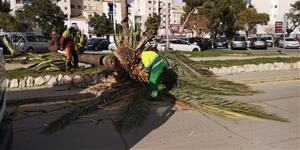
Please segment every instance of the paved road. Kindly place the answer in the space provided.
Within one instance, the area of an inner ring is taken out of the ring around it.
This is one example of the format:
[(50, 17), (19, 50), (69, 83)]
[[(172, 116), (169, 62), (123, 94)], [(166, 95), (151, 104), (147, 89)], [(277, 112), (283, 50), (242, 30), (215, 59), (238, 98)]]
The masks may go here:
[[(261, 105), (268, 111), (275, 113), (287, 118), (292, 122), (286, 123), (272, 121), (252, 120), (229, 120), (211, 115), (206, 114), (193, 111), (177, 110), (174, 106), (160, 104), (156, 104), (146, 124), (141, 128), (123, 134), (127, 144), (130, 149), (174, 149), (180, 150), (185, 149), (228, 149), (232, 150), (239, 149), (260, 149), (264, 150), (269, 149), (283, 149), (298, 150), (300, 137), (299, 128), (299, 123), (300, 85), (300, 81), (287, 81), (281, 82), (258, 84), (251, 85), (252, 88), (265, 92), (253, 96), (245, 97), (230, 97), (235, 100)], [(31, 117), (27, 116), (18, 115), (19, 120), (14, 122), (15, 126), (14, 134), (15, 134), (13, 150), (75, 150), (124, 149), (124, 145), (119, 135), (114, 129), (109, 120), (104, 120), (96, 125), (95, 122), (104, 116), (91, 116), (88, 118), (83, 118), (53, 135), (42, 135), (38, 133), (49, 121), (58, 116), (63, 112), (67, 112), (65, 108), (60, 111), (45, 114), (36, 112), (30, 112)], [(31, 108), (29, 107), (21, 108), (19, 112), (29, 112), (29, 110), (40, 109), (52, 110), (65, 107), (60, 105), (55, 105), (51, 106), (42, 106)]]

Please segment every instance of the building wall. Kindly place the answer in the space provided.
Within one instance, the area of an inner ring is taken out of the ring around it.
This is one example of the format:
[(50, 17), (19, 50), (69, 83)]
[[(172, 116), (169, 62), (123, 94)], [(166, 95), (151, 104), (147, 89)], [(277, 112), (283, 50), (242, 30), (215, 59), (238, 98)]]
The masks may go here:
[[(116, 1), (110, 0), (103, 0), (102, 11), (102, 12), (106, 14), (106, 15), (111, 21), (116, 20), (117, 25), (118, 24), (121, 24), (122, 19), (121, 12), (121, 5), (119, 0), (114, 0)], [(115, 18), (113, 18), (113, 6), (114, 8), (115, 10)], [(113, 5), (113, 2), (115, 2), (115, 6), (114, 7)]]
[(70, 8), (71, 4), (70, 0), (55, 0), (57, 1), (53, 3), (55, 3), (60, 7), (64, 14), (68, 16), (69, 19), (71, 16), (71, 6)]
[[(262, 13), (266, 13), (269, 14), (270, 18), (270, 20), (266, 26), (260, 26), (262, 25), (257, 26), (257, 33), (260, 34), (266, 34), (269, 27), (270, 28), (275, 28), (275, 22), (278, 21), (283, 21), (284, 14), (288, 13), (291, 7), (290, 5), (296, 2), (296, 0), (252, 0), (252, 5), (256, 8), (258, 12)], [(297, 30), (292, 33), (297, 34), (295, 33), (299, 34), (300, 32), (298, 28)]]
[(182, 16), (184, 13), (183, 9), (181, 8), (183, 7), (177, 6), (173, 6), (171, 10), (171, 16), (170, 20), (171, 19), (170, 23), (173, 24), (181, 24), (181, 20)]
[(103, 13), (103, 4), (102, 0), (84, 0), (83, 2), (83, 6), (84, 16), (88, 18), (94, 14), (94, 13), (101, 14)]
[[(146, 30), (145, 23), (148, 17), (152, 16), (154, 13), (159, 14), (160, 14), (161, 20), (161, 24), (159, 32), (160, 35), (165, 34), (166, 27), (165, 26), (167, 18), (166, 13), (167, 3), (166, 5), (166, 0), (136, 0), (132, 2), (132, 12), (130, 17), (133, 23), (135, 23), (140, 24), (141, 28), (144, 32), (145, 28)], [(169, 6), (169, 23), (171, 22), (170, 20), (171, 12), (172, 2), (173, 1), (169, 0), (168, 4)]]

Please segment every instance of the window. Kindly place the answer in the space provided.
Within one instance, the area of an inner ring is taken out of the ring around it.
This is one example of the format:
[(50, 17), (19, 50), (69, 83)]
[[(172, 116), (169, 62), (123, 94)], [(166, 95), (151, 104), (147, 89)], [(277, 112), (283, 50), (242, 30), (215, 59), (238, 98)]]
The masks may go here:
[(65, 7), (65, 11), (66, 10), (69, 8)]
[(108, 6), (109, 10), (107, 11), (112, 12), (113, 12), (113, 4), (112, 3), (108, 3)]
[(153, 2), (149, 1), (147, 2), (150, 4)]
[(36, 42), (36, 40), (37, 42), (36, 37), (32, 36), (26, 36), (27, 41), (32, 42)]
[(84, 6), (84, 9), (87, 9), (87, 6)]
[(21, 0), (16, 0), (17, 5), (18, 4), (21, 3)]
[(148, 9), (151, 10), (151, 8)]
[(78, 5), (78, 9), (81, 9), (81, 7), (82, 6)]
[(71, 8), (74, 8), (76, 6), (72, 5), (71, 4)]
[(277, 5), (275, 5), (274, 8), (277, 8)]
[(67, 0), (64, 0), (64, 2), (67, 2)]

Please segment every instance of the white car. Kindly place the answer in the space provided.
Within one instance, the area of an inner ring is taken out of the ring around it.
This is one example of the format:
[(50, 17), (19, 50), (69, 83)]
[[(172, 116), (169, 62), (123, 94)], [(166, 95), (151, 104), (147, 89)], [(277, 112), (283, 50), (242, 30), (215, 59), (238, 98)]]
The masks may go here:
[[(201, 49), (198, 45), (194, 44), (192, 44), (184, 40), (178, 39), (174, 40), (170, 40), (169, 42), (169, 46), (170, 50), (179, 51), (201, 51)], [(166, 50), (166, 46), (167, 42), (165, 41), (160, 42), (157, 46), (157, 49), (161, 51), (162, 51)]]
[(291, 48), (298, 49), (299, 49), (300, 45), (298, 41), (294, 38), (290, 37), (286, 37), (288, 38), (285, 38), (285, 41), (282, 37), (279, 42), (279, 47)]
[(247, 41), (247, 47), (250, 48), (251, 41), (255, 38), (253, 37), (248, 37), (246, 43)]
[(109, 43), (108, 50), (112, 51), (116, 50), (116, 44), (115, 43), (111, 43), (110, 45)]
[(274, 43), (273, 37), (270, 35), (264, 35), (266, 36), (262, 36), (262, 38), (266, 39), (267, 43), (269, 47), (273, 47)]

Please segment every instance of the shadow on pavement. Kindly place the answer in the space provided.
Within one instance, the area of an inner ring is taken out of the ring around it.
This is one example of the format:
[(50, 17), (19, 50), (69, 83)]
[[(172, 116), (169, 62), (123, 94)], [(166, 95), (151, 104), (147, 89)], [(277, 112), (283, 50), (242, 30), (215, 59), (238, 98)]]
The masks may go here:
[[(153, 102), (151, 105), (152, 110), (145, 124), (141, 127), (122, 133), (125, 143), (121, 137), (114, 127), (111, 120), (107, 119), (107, 115), (100, 112), (81, 118), (75, 122), (61, 130), (51, 135), (45, 135), (40, 133), (50, 121), (55, 119), (62, 114), (67, 112), (70, 107), (68, 106), (43, 106), (38, 108), (48, 111), (48, 113), (42, 112), (38, 112), (32, 113), (28, 116), (20, 114), (14, 121), (14, 139), (13, 150), (94, 150), (103, 149), (107, 150), (114, 149), (126, 149), (126, 143), (129, 149), (133, 148), (137, 143), (143, 139), (150, 133), (162, 125), (175, 113), (175, 109), (172, 104), (161, 102)], [(34, 109), (32, 108), (23, 108), (18, 111), (23, 112), (29, 109)], [(54, 112), (50, 110), (59, 110)]]
[[(66, 98), (75, 101), (83, 98), (75, 94), (80, 92), (84, 89), (77, 88), (71, 89), (71, 90), (65, 87), (52, 87), (54, 88), (42, 89), (32, 89), (24, 91), (9, 91), (9, 111), (14, 112), (13, 114), (14, 133), (13, 150), (94, 150), (103, 149), (107, 150), (114, 149), (120, 149), (133, 148), (137, 143), (143, 139), (150, 133), (158, 128), (162, 125), (175, 113), (174, 102), (173, 100), (168, 101), (150, 102), (151, 107), (151, 111), (146, 122), (142, 127), (130, 130), (125, 132), (120, 135), (115, 128), (109, 116), (115, 114), (107, 114), (107, 112), (99, 111), (93, 114), (86, 116), (81, 116), (78, 120), (67, 126), (63, 129), (51, 135), (46, 135), (39, 133), (48, 126), (48, 124), (62, 115), (71, 111), (75, 107), (77, 107), (77, 103), (71, 103), (67, 101), (63, 103), (38, 104), (33, 102), (39, 101), (39, 103), (46, 102), (55, 102), (59, 98)], [(19, 107), (17, 106), (25, 103), (30, 105)], [(171, 96), (169, 95), (162, 95), (162, 97), (167, 96)], [(17, 99), (22, 99), (22, 101), (18, 101)], [(35, 94), (36, 98), (32, 98)], [(91, 97), (95, 95), (87, 95)], [(42, 95), (40, 97), (36, 95)]]

